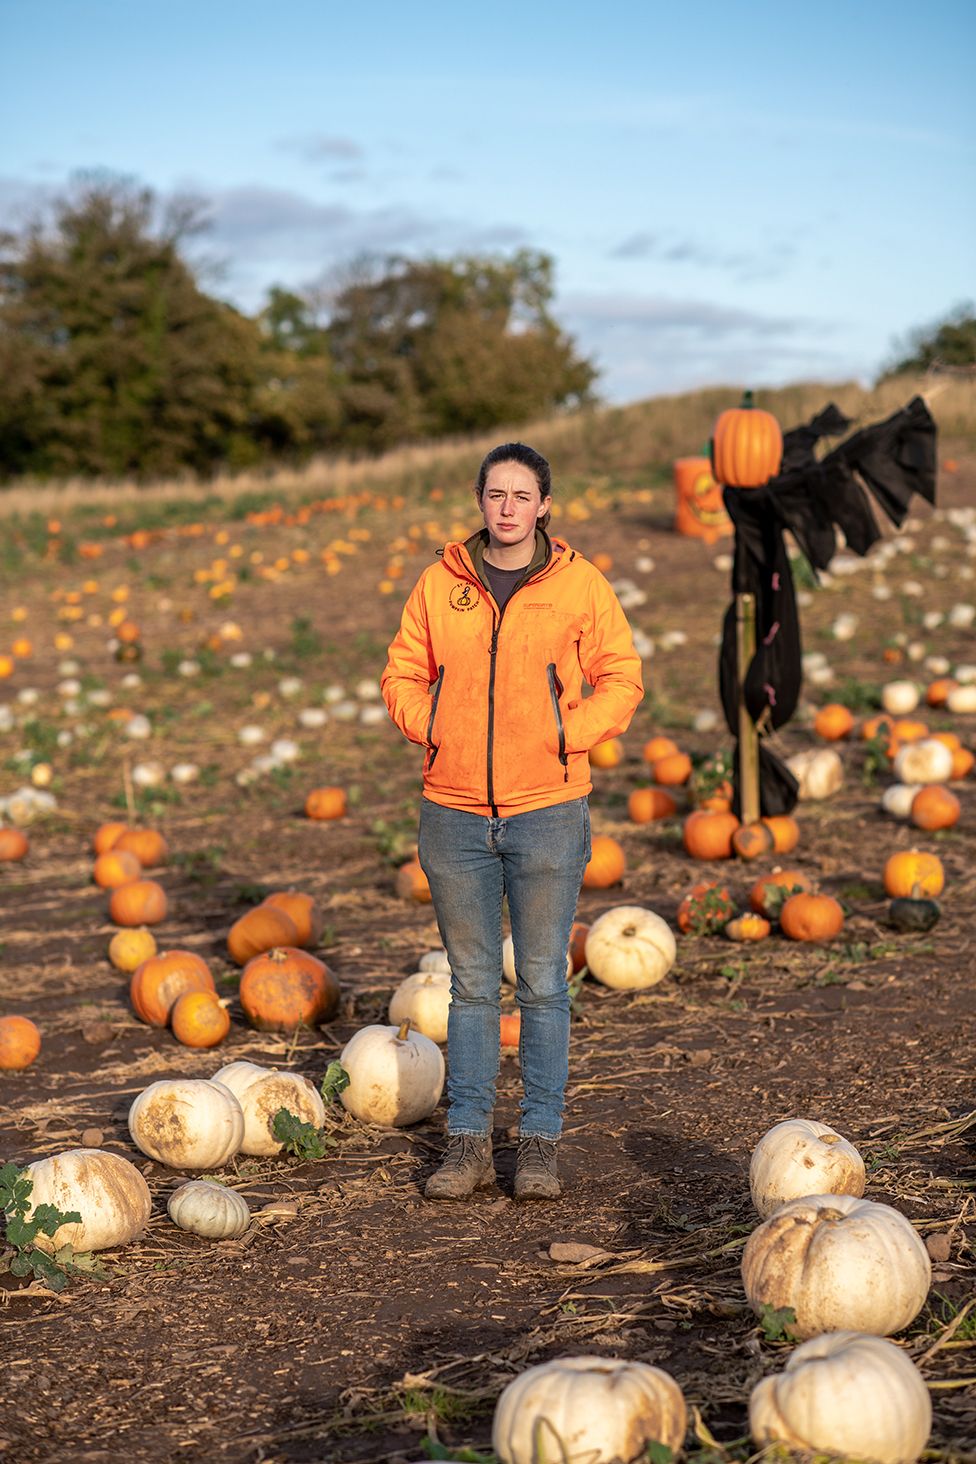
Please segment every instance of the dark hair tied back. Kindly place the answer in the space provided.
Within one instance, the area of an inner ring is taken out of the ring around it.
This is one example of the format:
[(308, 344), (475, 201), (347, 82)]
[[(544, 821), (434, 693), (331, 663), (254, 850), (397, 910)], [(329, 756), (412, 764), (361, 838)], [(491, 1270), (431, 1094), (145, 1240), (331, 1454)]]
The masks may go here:
[[(485, 489), (487, 477), (492, 467), (502, 463), (515, 462), (527, 467), (536, 477), (541, 499), (551, 495), (551, 468), (546, 458), (525, 443), (515, 442), (500, 445), (492, 449), (481, 463), (475, 487), (477, 497), (480, 504)], [(551, 520), (548, 509), (538, 520), (539, 527), (546, 528)]]

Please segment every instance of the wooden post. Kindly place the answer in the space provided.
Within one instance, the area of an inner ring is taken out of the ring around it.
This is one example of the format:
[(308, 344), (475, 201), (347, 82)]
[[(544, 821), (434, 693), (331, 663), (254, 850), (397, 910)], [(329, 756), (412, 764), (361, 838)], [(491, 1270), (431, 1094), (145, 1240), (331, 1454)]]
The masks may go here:
[(757, 822), (760, 816), (759, 742), (757, 730), (745, 704), (744, 683), (746, 671), (756, 651), (756, 598), (751, 593), (737, 593), (735, 597), (736, 613), (736, 670), (738, 694), (738, 770), (741, 822), (745, 825)]

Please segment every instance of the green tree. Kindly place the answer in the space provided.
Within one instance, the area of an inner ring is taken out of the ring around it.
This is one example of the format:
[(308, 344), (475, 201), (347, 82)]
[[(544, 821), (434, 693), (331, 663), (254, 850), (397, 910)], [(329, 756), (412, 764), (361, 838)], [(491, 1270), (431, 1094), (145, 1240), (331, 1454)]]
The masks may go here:
[(259, 336), (255, 323), (201, 291), (180, 252), (181, 241), (199, 220), (192, 208), (177, 209), (160, 225), (153, 225), (157, 209), (152, 193), (124, 181), (86, 180), (55, 205), (51, 225), (36, 220), (20, 237), (5, 235), (0, 252), (0, 472), (166, 474), (188, 467), (201, 471), (250, 456), (251, 399), (258, 377)]
[(311, 299), (275, 285), (269, 292), (267, 303), (258, 318), (261, 342), (260, 380), (255, 397), (254, 435), (263, 449), (275, 455), (303, 457), (336, 445), (340, 436), (342, 412), (326, 327), (320, 323)]
[(899, 359), (885, 371), (885, 376), (892, 376), (900, 373), (925, 371), (935, 367), (967, 367), (976, 365), (976, 312), (972, 303), (959, 306), (940, 321), (913, 331), (898, 348)]
[(414, 261), (392, 256), (371, 269), (364, 265), (335, 297), (329, 327), (329, 339), (345, 415), (344, 434), (351, 444), (382, 448), (405, 439), (480, 431), (502, 423), (513, 425), (587, 398), (596, 373), (552, 318), (553, 264), (547, 255), (522, 249), (509, 259), (472, 257)]

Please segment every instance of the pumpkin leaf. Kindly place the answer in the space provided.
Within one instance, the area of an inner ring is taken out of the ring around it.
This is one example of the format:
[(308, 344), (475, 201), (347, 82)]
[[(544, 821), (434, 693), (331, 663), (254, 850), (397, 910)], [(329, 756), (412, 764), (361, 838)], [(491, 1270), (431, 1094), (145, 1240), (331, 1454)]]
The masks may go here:
[(458, 1464), (496, 1464), (496, 1455), (491, 1452), (485, 1452), (470, 1448), (448, 1447), (426, 1434), (419, 1445), (429, 1460), (447, 1460), (458, 1461)]
[(674, 1457), (673, 1451), (670, 1446), (652, 1440), (647, 1445), (647, 1456), (648, 1464), (672, 1464)]
[(795, 1340), (791, 1328), (795, 1326), (796, 1320), (795, 1309), (789, 1306), (776, 1308), (767, 1303), (762, 1303), (759, 1320), (766, 1341), (787, 1340)]
[(343, 1090), (349, 1086), (350, 1077), (337, 1058), (329, 1063), (322, 1081), (320, 1090), (323, 1100), (328, 1103), (334, 1100)]
[(335, 1146), (336, 1141), (323, 1133), (310, 1123), (301, 1121), (296, 1115), (283, 1107), (275, 1112), (272, 1127), (275, 1138), (282, 1143), (286, 1151), (303, 1162), (324, 1158), (329, 1147)]

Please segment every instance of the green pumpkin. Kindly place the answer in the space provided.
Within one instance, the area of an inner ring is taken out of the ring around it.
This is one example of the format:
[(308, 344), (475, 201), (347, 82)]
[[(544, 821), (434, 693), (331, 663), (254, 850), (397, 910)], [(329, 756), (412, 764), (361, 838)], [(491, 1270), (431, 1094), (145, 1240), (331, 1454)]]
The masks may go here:
[(925, 898), (897, 897), (890, 902), (888, 914), (890, 924), (901, 933), (923, 933), (932, 929), (941, 917), (941, 908), (936, 900)]

